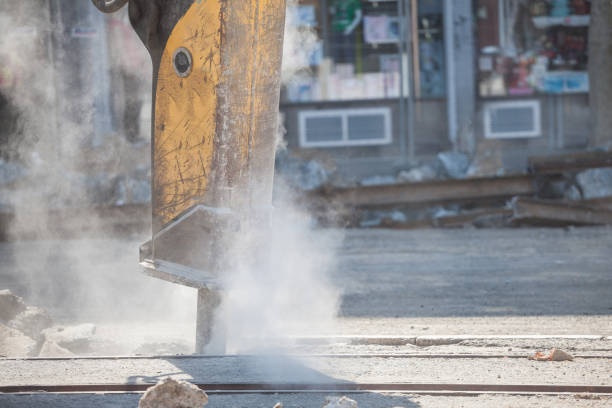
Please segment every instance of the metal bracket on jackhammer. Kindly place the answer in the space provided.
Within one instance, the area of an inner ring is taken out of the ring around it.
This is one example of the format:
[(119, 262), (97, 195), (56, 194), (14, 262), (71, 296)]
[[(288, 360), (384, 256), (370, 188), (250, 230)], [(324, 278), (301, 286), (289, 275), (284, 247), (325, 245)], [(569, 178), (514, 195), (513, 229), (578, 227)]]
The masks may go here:
[(140, 247), (140, 264), (145, 268), (144, 272), (151, 276), (168, 281), (196, 288), (219, 289), (219, 272), (226, 269), (226, 265), (221, 264), (226, 257), (222, 256), (229, 244), (227, 240), (231, 239), (231, 234), (238, 231), (240, 224), (232, 211), (228, 209), (207, 207), (199, 204), (168, 225)]

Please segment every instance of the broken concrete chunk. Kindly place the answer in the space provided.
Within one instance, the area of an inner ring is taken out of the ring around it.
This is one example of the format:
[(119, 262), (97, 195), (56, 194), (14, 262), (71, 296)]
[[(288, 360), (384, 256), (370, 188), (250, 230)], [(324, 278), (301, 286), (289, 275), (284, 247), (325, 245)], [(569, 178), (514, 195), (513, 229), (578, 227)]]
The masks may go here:
[(407, 171), (403, 170), (399, 172), (397, 177), (399, 182), (420, 182), (433, 180), (438, 177), (437, 171), (431, 166), (427, 165), (422, 165), (424, 166), (413, 168)]
[(36, 341), (25, 335), (21, 332), (0, 323), (0, 357), (27, 357), (31, 356), (35, 353), (36, 345)]
[(10, 290), (0, 290), (0, 320), (7, 322), (15, 318), (15, 317), (26, 309), (26, 305), (21, 297), (12, 294)]
[(559, 349), (553, 348), (549, 354), (545, 354), (538, 351), (534, 356), (529, 357), (530, 360), (541, 361), (573, 361), (573, 356), (568, 353), (564, 351)]
[(68, 350), (51, 341), (45, 341), (40, 350), (37, 357), (70, 357), (75, 355)]
[(438, 162), (440, 162), (444, 171), (449, 178), (456, 179), (460, 179), (465, 177), (467, 173), (470, 163), (468, 156), (463, 153), (459, 152), (442, 152), (437, 155)]
[(22, 332), (33, 339), (38, 339), (40, 336), (42, 331), (52, 326), (53, 322), (51, 318), (47, 312), (39, 307), (27, 306), (25, 310), (18, 315), (8, 323), (9, 326)]
[(95, 324), (81, 324), (81, 325), (65, 327), (58, 326), (47, 329), (42, 332), (45, 340), (53, 343), (74, 353), (84, 352), (88, 350), (95, 334), (96, 328)]
[(612, 168), (598, 168), (596, 169), (591, 169), (583, 171), (576, 176), (576, 180), (583, 194), (582, 195), (584, 199), (592, 199), (612, 196)]
[(553, 348), (550, 355), (550, 360), (553, 361), (573, 361), (573, 356), (568, 353), (564, 351), (559, 349)]
[(358, 408), (357, 402), (345, 396), (340, 397), (327, 397), (323, 408)]
[(397, 183), (396, 177), (391, 175), (376, 175), (365, 178), (360, 181), (360, 185), (365, 186), (374, 186), (391, 185)]
[(178, 381), (168, 378), (149, 388), (141, 398), (138, 405), (139, 408), (164, 408), (169, 407), (192, 408), (200, 408), (207, 404), (208, 400), (207, 394), (196, 386), (190, 383), (183, 381)]

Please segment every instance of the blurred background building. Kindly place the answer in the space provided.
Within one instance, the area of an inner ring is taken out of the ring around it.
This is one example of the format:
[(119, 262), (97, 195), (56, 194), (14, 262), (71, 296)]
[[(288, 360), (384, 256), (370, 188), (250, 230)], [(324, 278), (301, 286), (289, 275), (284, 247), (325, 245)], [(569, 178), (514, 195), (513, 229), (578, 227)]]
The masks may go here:
[[(612, 68), (612, 5), (604, 0), (293, 0), (288, 8), (290, 40), (301, 39), (295, 47), (286, 47), (285, 62), (290, 64), (306, 51), (306, 63), (284, 81), (280, 107), (285, 149), (280, 149), (277, 169), (301, 189), (312, 190), (327, 184), (343, 186), (496, 176), (528, 172), (528, 157), (611, 148), (612, 135)], [(86, 0), (37, 0), (21, 2), (2, 0), (0, 6), (3, 36), (0, 40), (0, 185), (3, 211), (30, 203), (44, 203), (45, 208), (90, 205), (146, 205), (150, 199), (151, 64), (147, 53), (131, 28), (125, 7), (120, 13), (102, 15)], [(18, 188), (29, 193), (18, 197), (10, 191)]]
[(594, 138), (593, 100), (589, 97), (590, 83), (603, 83), (589, 76), (599, 74), (590, 67), (590, 53), (604, 53), (604, 48), (590, 49), (600, 43), (588, 39), (600, 25), (606, 25), (609, 37), (611, 20), (592, 21), (593, 8), (588, 0), (547, 0), (532, 1), (510, 0), (301, 0), (296, 10), (301, 27), (315, 30), (320, 40), (310, 59), (310, 70), (288, 84), (282, 98), (289, 150), (315, 150), (332, 158), (340, 170), (350, 174), (389, 174), (445, 151), (463, 152), (472, 166), (472, 174), (489, 174), (525, 171), (529, 154), (548, 154), (592, 148), (610, 141), (610, 135), (604, 141)]

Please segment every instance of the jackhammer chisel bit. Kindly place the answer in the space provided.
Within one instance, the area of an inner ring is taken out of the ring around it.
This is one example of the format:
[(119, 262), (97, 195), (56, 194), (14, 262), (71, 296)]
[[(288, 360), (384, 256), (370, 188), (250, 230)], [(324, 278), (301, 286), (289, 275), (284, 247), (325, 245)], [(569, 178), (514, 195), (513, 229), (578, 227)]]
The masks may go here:
[(285, 11), (285, 0), (128, 0), (91, 0), (100, 11), (113, 12), (128, 3), (131, 24), (149, 51), (153, 62), (152, 185), (152, 239), (140, 247), (140, 261), (149, 275), (198, 289), (196, 352), (202, 354), (213, 333), (214, 309), (219, 303), (223, 274), (232, 265), (231, 242), (244, 231), (253, 230), (255, 220), (263, 220), (271, 204)]

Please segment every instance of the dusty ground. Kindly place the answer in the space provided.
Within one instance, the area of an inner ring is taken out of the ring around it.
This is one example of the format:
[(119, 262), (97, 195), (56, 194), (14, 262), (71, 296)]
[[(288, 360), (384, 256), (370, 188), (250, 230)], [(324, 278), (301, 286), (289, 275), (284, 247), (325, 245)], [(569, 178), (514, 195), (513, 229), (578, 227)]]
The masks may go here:
[[(371, 230), (348, 230), (338, 249), (338, 266), (332, 273), (332, 280), (343, 292), (339, 319), (333, 334), (388, 335), (477, 334), (581, 334), (612, 335), (612, 230), (607, 228), (579, 228), (575, 229), (431, 230), (409, 231)], [(141, 275), (136, 261), (138, 245), (147, 237), (134, 237), (129, 239), (50, 240), (0, 243), (0, 285), (24, 297), (27, 303), (45, 307), (59, 323), (94, 322), (97, 326), (96, 354), (146, 354), (164, 351), (188, 353), (193, 344), (195, 291)]]
[[(612, 405), (612, 399), (608, 397), (598, 397), (594, 399), (588, 396), (576, 396), (572, 395), (556, 396), (541, 395), (518, 397), (512, 397), (497, 395), (489, 395), (458, 397), (440, 396), (425, 396), (406, 394), (379, 394), (366, 393), (348, 395), (358, 402), (360, 407), (371, 408), (389, 408), (393, 407), (416, 408), (488, 408), (492, 407), (511, 408), (540, 408), (561, 407), (574, 408), (608, 407)], [(85, 406), (94, 407), (136, 407), (141, 394), (114, 395), (109, 394), (108, 395), (64, 395), (60, 396), (50, 395), (45, 396), (37, 395), (10, 396), (3, 399), (6, 408), (46, 408), (52, 406), (59, 406), (68, 408)], [(276, 402), (282, 401), (285, 408), (321, 408), (327, 394), (312, 393), (306, 398), (301, 394), (254, 395), (250, 394), (240, 395), (212, 395), (206, 408), (272, 408)]]
[[(62, 383), (151, 382), (169, 375), (201, 382), (232, 381), (277, 381), (444, 382), (611, 385), (612, 381), (612, 242), (612, 230), (604, 228), (573, 229), (453, 230), (398, 231), (368, 230), (347, 231), (338, 251), (338, 265), (330, 278), (343, 292), (339, 318), (332, 334), (341, 336), (330, 342), (301, 338), (282, 345), (287, 353), (333, 355), (313, 358), (285, 357), (284, 361), (235, 357), (201, 360), (167, 358), (126, 360), (22, 360), (0, 359), (0, 384)], [(118, 240), (67, 240), (0, 243), (0, 285), (24, 297), (28, 303), (47, 308), (59, 324), (94, 322), (98, 328), (87, 355), (136, 354), (140, 355), (190, 353), (193, 346), (195, 291), (141, 276), (136, 265), (137, 247), (146, 237)], [(365, 407), (424, 407), (589, 407), (612, 406), (611, 395), (527, 395), (431, 396), (406, 393), (363, 393), (349, 395)], [(0, 395), (0, 407), (90, 406), (95, 407), (135, 407), (140, 394), (32, 395)], [(285, 407), (320, 407), (327, 393), (211, 395), (209, 407), (270, 407), (281, 400)], [(577, 357), (574, 362), (533, 362), (526, 357), (553, 347), (561, 347)], [(427, 345), (437, 335), (444, 335), (449, 344)], [(472, 357), (454, 360), (440, 355), (467, 354)], [(338, 354), (369, 355), (365, 358), (332, 356)], [(367, 344), (367, 335), (380, 337), (371, 344)], [(514, 340), (499, 336), (522, 335)], [(576, 334), (593, 337), (570, 338)], [(494, 358), (477, 358), (494, 354)]]

